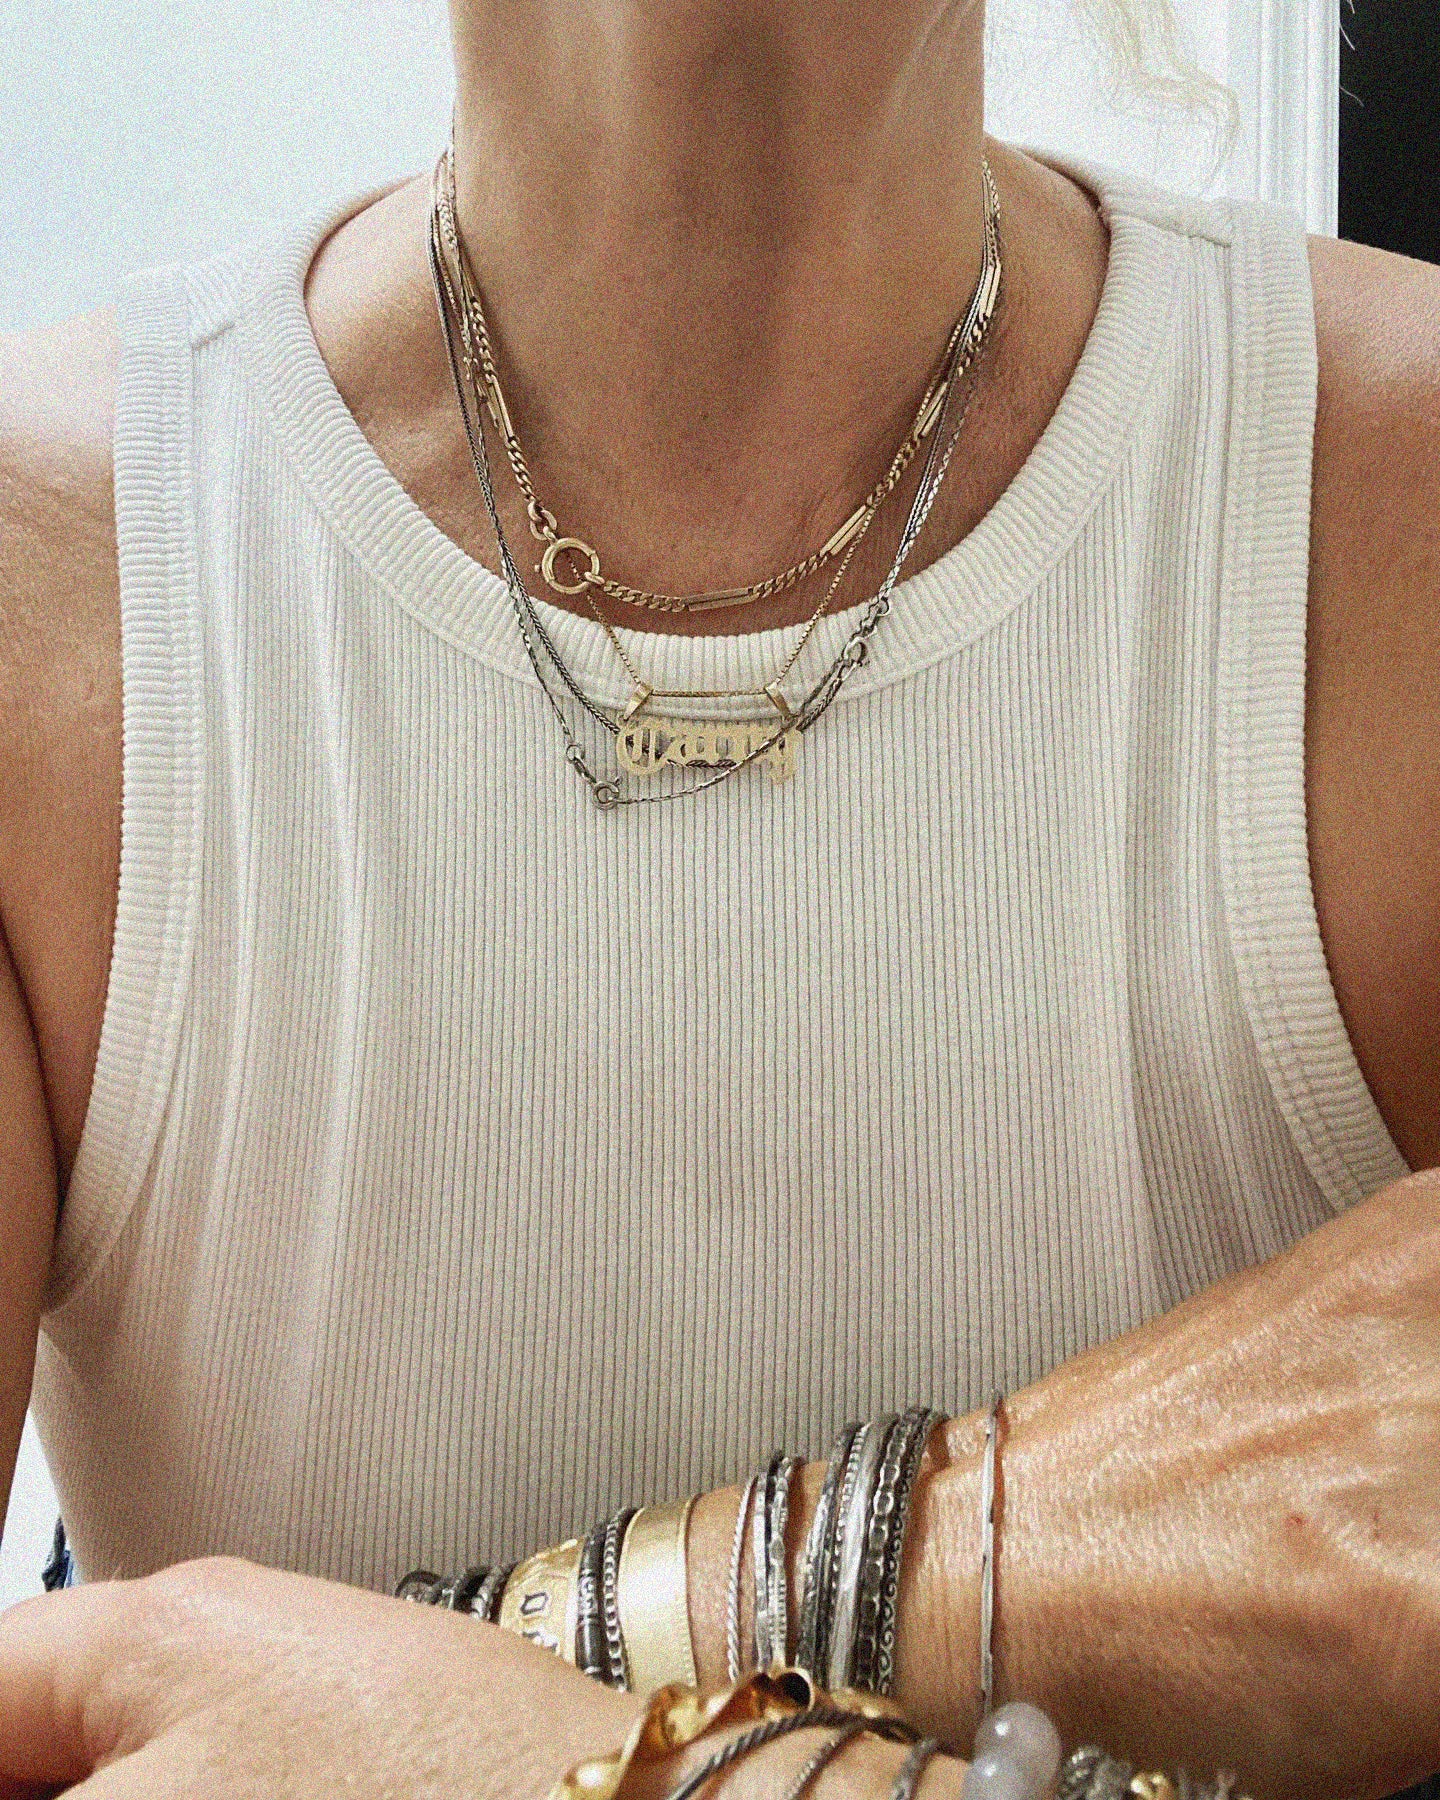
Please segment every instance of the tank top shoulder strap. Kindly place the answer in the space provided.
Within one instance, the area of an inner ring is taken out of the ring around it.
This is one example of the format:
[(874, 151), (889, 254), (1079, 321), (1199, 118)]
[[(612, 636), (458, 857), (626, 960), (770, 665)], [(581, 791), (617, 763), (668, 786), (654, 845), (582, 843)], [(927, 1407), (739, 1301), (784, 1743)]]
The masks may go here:
[(1314, 303), (1306, 230), (1297, 215), (1256, 201), (1217, 205), (1230, 217), (1233, 413), (1224, 504), (1218, 655), (1217, 753), (1219, 851), (1234, 959), (1255, 1044), (1272, 1091), (1316, 1183), (1337, 1212), (1409, 1172), (1364, 1079), (1335, 996), (1319, 928), (1310, 873), (1305, 790), (1305, 709), (1312, 480), (1318, 369)]
[(1409, 1172), (1365, 1083), (1335, 996), (1317, 919), (1309, 867), (1304, 746), (1311, 489), (1317, 390), (1316, 330), (1306, 228), (1293, 211), (1258, 201), (1184, 196), (1164, 190), (1140, 176), (1082, 160), (1045, 157), (1098, 195), (1108, 223), (1119, 215), (1224, 254), (1228, 316), (1217, 336), (1230, 358), (1230, 420), (1220, 507), (1220, 588), (1216, 621), (1216, 794), (1218, 851), (1233, 958), (1243, 1006), (1263, 1072), (1310, 1173), (1332, 1207), (1340, 1210)]
[(119, 345), (112, 444), (120, 603), (124, 726), (120, 873), (109, 977), (91, 1094), (52, 1257), (46, 1306), (51, 1313), (74, 1296), (109, 1254), (141, 1190), (171, 1084), (191, 966), (199, 891), (204, 758), (193, 445), (194, 370), (197, 318), (209, 323), (236, 281), (234, 254), (199, 263), (145, 267), (122, 280), (114, 294)]

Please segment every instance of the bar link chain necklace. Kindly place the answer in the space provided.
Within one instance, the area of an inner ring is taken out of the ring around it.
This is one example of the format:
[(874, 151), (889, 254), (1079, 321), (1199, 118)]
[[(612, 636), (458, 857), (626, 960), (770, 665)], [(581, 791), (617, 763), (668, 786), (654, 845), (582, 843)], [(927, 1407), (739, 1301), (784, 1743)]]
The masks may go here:
[[(599, 573), (598, 556), (584, 540), (560, 537), (554, 516), (538, 504), (499, 386), (478, 300), (470, 302), (468, 274), (453, 217), (453, 124), (451, 139), (433, 171), (428, 256), (445, 345), (472, 460), (499, 551), (502, 572), (528, 658), (566, 740), (566, 757), (602, 810), (667, 801), (706, 791), (762, 758), (773, 780), (792, 773), (799, 740), (834, 700), (852, 670), (866, 659), (874, 629), (890, 609), (892, 592), (941, 486), (973, 396), (973, 380), (953, 427), (946, 431), (956, 383), (972, 368), (988, 337), (1002, 284), (998, 192), (988, 160), (981, 159), (986, 211), (981, 271), (969, 305), (948, 338), (941, 372), (926, 390), (914, 423), (881, 482), (821, 549), (782, 574), (744, 589), (690, 599), (625, 589), (616, 596), (641, 602), (674, 602), (663, 610), (688, 610), (764, 597), (794, 583), (837, 553), (842, 559), (824, 599), (780, 676), (756, 693), (772, 701), (781, 723), (745, 721), (696, 722), (639, 716), (654, 691), (639, 680), (606, 621), (600, 620), (638, 687), (620, 716), (613, 717), (586, 695), (552, 643), (510, 549), (499, 515), (480, 413), (490, 411), (526, 502), (532, 533), (548, 545), (541, 572), (560, 593), (611, 586)], [(790, 708), (779, 687), (830, 602), (857, 545), (921, 442), (931, 440), (904, 530), (887, 576), (833, 662), (798, 707)], [(711, 766), (718, 772), (695, 784), (658, 793), (631, 793), (593, 770), (541, 665), (541, 647), (574, 700), (615, 739), (620, 769), (633, 776), (653, 775), (668, 767)], [(587, 555), (587, 577), (568, 587), (553, 579), (555, 560), (561, 552)], [(479, 403), (473, 420), (455, 347), (452, 316), (458, 320), (464, 347), (463, 364)], [(447, 238), (459, 272), (463, 296), (457, 299), (445, 254)]]

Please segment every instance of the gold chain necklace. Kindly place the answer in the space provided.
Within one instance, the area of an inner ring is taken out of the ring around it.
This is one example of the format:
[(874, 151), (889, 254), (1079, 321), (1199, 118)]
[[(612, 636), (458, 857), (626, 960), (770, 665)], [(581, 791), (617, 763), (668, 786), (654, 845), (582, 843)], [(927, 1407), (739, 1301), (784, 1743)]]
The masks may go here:
[[(974, 392), (973, 384), (939, 461), (933, 445), (889, 577), (827, 673), (795, 714), (777, 691), (763, 690), (783, 716), (779, 731), (756, 725), (634, 719), (651, 693), (638, 691), (622, 719), (609, 718), (583, 692), (560, 661), (532, 606), (507, 546), (489, 477), (482, 436), (466, 421), (467, 438), (494, 529), (521, 633), (539, 682), (566, 735), (567, 760), (588, 783), (602, 809), (630, 803), (614, 783), (594, 776), (540, 667), (525, 615), (573, 694), (616, 738), (620, 766), (635, 775), (654, 775), (667, 766), (713, 765), (718, 772), (682, 794), (700, 792), (762, 757), (773, 779), (782, 780), (792, 772), (799, 738), (831, 704), (848, 674), (866, 658), (871, 634), (890, 605), (893, 589), (950, 461)], [(950, 334), (931, 428), (947, 411), (954, 382), (973, 366), (990, 332), (1002, 282), (998, 191), (988, 159), (982, 159), (986, 204), (983, 265), (968, 311)], [(463, 285), (466, 266), (453, 221), (453, 130), (432, 184), (431, 268), (443, 328), (446, 320), (445, 297), (450, 284), (443, 253), (446, 237)], [(483, 401), (475, 376), (477, 362), (467, 307), (448, 292), (464, 341), (464, 363), (472, 393)], [(446, 327), (447, 349), (458, 393), (462, 378)], [(880, 498), (872, 494), (855, 540), (869, 524)], [(819, 611), (827, 606), (850, 559), (847, 554)], [(785, 667), (792, 667), (805, 638)]]
[[(908, 430), (880, 481), (819, 549), (779, 573), (738, 588), (691, 596), (658, 593), (633, 587), (603, 575), (598, 551), (585, 538), (563, 533), (554, 514), (540, 502), (502, 390), (478, 286), (455, 224), (456, 202), (453, 127), (443, 158), (442, 222), (475, 342), (467, 331), (465, 367), (501, 439), (515, 479), (525, 500), (531, 535), (546, 546), (538, 570), (552, 591), (569, 597), (601, 591), (621, 603), (662, 612), (699, 612), (756, 603), (788, 590), (854, 546), (885, 499), (894, 489), (938, 419), (946, 395), (942, 376), (932, 377)], [(562, 556), (571, 563), (575, 579), (566, 581), (557, 563)], [(986, 179), (993, 179), (985, 160)]]
[[(750, 699), (768, 701), (787, 725), (795, 716), (781, 688), (822, 619), (828, 611), (857, 549), (869, 530), (884, 496), (878, 489), (865, 501), (826, 591), (778, 673), (758, 687), (736, 690), (659, 690), (641, 675), (610, 622), (599, 609), (593, 589), (599, 583), (577, 583), (575, 588), (560, 591), (585, 593), (587, 604), (634, 688), (633, 695), (620, 716), (620, 724), (631, 726), (649, 700), (723, 700)], [(460, 324), (465, 349), (464, 366), (473, 393), (481, 405), (487, 402), (486, 388), (477, 377), (485, 367), (485, 326), (477, 305), (472, 309), (466, 296), (465, 260), (454, 217), (453, 168), (446, 153), (448, 179), (439, 206), (442, 235), (461, 282)], [(707, 742), (713, 727), (692, 721), (680, 721), (675, 729), (683, 729), (697, 742)], [(529, 478), (522, 459), (518, 470), (512, 456), (511, 464), (523, 496)], [(500, 434), (519, 446), (512, 428), (501, 424), (492, 406), (489, 410)], [(936, 417), (948, 391), (948, 377), (932, 383), (938, 398)], [(946, 347), (947, 362), (959, 324)]]

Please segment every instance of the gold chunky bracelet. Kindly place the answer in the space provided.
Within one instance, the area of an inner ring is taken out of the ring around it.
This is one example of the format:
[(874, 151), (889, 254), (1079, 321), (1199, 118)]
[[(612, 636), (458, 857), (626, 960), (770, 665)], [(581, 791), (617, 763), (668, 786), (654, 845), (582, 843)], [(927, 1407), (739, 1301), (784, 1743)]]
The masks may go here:
[(625, 1535), (618, 1571), (618, 1609), (632, 1689), (641, 1694), (672, 1684), (694, 1687), (697, 1680), (689, 1617), (687, 1535), (694, 1498), (668, 1505), (640, 1509)]
[(575, 1612), (580, 1540), (572, 1539), (534, 1555), (516, 1567), (505, 1584), (496, 1622), (503, 1628), (551, 1651), (573, 1666), (575, 1659)]
[(548, 1800), (615, 1800), (630, 1768), (663, 1762), (708, 1733), (733, 1724), (758, 1725), (827, 1705), (883, 1729), (903, 1717), (897, 1704), (884, 1697), (851, 1689), (829, 1694), (818, 1687), (809, 1673), (799, 1668), (776, 1668), (766, 1672), (755, 1672), (728, 1687), (706, 1694), (694, 1687), (673, 1683), (654, 1691), (617, 1750), (580, 1761), (553, 1786)]
[(614, 1800), (630, 1767), (662, 1762), (710, 1731), (732, 1723), (752, 1723), (788, 1715), (812, 1704), (816, 1689), (809, 1676), (797, 1671), (769, 1673), (757, 1672), (726, 1688), (707, 1694), (683, 1684), (669, 1684), (654, 1691), (621, 1745), (611, 1753), (581, 1760), (553, 1786), (548, 1800)]

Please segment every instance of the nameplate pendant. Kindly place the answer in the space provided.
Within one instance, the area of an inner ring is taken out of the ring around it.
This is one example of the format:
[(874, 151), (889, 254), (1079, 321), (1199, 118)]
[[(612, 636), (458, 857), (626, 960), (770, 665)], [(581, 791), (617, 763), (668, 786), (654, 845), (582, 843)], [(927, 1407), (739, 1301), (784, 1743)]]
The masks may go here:
[[(775, 735), (775, 725), (766, 722), (688, 721), (676, 719), (636, 718), (620, 724), (617, 739), (617, 756), (621, 769), (634, 776), (656, 775), (666, 767), (728, 767), (744, 760)], [(793, 773), (798, 751), (798, 731), (787, 730), (756, 758), (774, 782), (784, 781)]]

